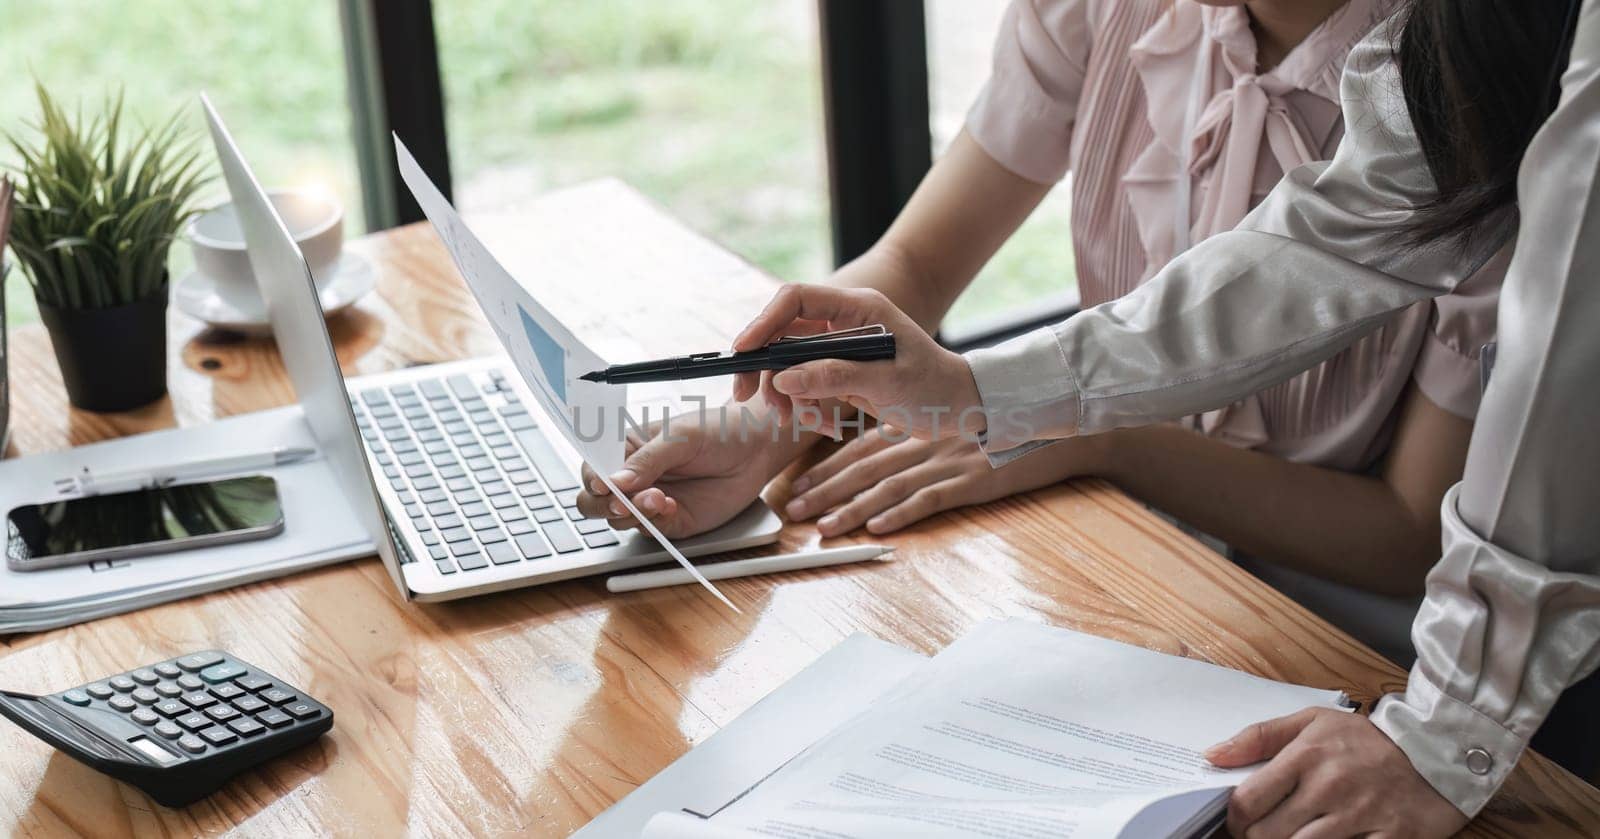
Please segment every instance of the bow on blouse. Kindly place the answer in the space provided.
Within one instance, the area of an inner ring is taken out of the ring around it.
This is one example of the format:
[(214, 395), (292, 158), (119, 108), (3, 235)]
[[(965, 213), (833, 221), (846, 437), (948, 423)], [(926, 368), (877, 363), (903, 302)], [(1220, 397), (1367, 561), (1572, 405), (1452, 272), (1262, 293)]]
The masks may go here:
[[(1337, 109), (1339, 79), (1348, 50), (1397, 5), (1396, 0), (1353, 0), (1328, 19), (1278, 66), (1265, 74), (1257, 73), (1257, 44), (1244, 7), (1211, 7), (1180, 0), (1131, 48), (1130, 57), (1144, 87), (1148, 119), (1156, 138), (1131, 165), (1123, 181), (1146, 255), (1147, 279), (1178, 254), (1174, 207), (1182, 198), (1179, 178), (1191, 180), (1190, 244), (1236, 227), (1253, 207), (1257, 193), (1265, 194), (1288, 170), (1322, 159), (1317, 141), (1286, 99), (1300, 90), (1321, 97)], [(1196, 418), (1204, 433), (1247, 447), (1267, 442), (1268, 432), (1259, 399), (1253, 397)], [(1191, 132), (1185, 137), (1186, 120), (1198, 72), (1204, 100)], [(1188, 170), (1184, 170), (1184, 146), (1188, 146)]]

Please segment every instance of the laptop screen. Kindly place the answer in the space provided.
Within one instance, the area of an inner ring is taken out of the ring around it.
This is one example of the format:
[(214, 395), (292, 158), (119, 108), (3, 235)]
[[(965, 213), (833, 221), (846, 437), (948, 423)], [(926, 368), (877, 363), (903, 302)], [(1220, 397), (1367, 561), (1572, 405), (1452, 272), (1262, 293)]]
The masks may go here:
[(341, 485), (341, 490), (361, 520), (400, 592), (408, 593), (399, 564), (400, 552), (373, 482), (372, 473), (338, 364), (309, 266), (209, 100), (201, 96), (222, 171), (242, 229), (251, 267), (267, 308), (278, 347), (313, 435)]

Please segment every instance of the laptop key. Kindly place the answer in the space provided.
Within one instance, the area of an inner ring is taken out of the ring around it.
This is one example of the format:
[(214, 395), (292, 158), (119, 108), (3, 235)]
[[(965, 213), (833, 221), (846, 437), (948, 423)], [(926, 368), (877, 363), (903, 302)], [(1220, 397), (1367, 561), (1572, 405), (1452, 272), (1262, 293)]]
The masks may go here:
[(537, 479), (531, 471), (522, 470), (516, 471), (509, 471), (506, 477), (509, 482), (519, 487), (528, 484), (537, 484)]
[(487, 546), (487, 552), (490, 560), (497, 565), (503, 565), (521, 561), (522, 557), (519, 553), (509, 542), (502, 541)]
[(468, 525), (475, 531), (481, 531), (496, 527), (496, 521), (495, 516), (485, 515), (472, 518), (468, 520)]
[(495, 496), (491, 499), (491, 503), (494, 508), (498, 510), (503, 510), (523, 507), (522, 502), (517, 496), (509, 494)]
[(525, 506), (531, 509), (538, 509), (553, 506), (554, 502), (545, 493), (541, 487), (535, 484), (518, 488), (518, 493), (523, 497)]
[(478, 396), (478, 388), (466, 374), (456, 374), (447, 378), (447, 382), (451, 391), (455, 394), (458, 399), (467, 400)]
[(547, 523), (543, 528), (543, 532), (558, 553), (566, 553), (580, 550), (582, 545), (578, 538), (565, 521)]
[(426, 504), (426, 510), (430, 516), (441, 516), (453, 512), (454, 507), (447, 501), (441, 499)]
[(462, 521), (455, 513), (449, 513), (444, 515), (439, 516), (434, 519), (434, 525), (442, 531), (447, 531), (464, 527)]
[(516, 433), (515, 437), (549, 487), (556, 490), (576, 489), (579, 485), (572, 473), (545, 436), (537, 431), (524, 430)]
[(434, 489), (431, 489), (418, 492), (418, 497), (421, 502), (428, 504), (446, 500), (448, 496), (442, 490)]
[(564, 511), (560, 508), (552, 506), (548, 506), (534, 511), (536, 520), (542, 524), (560, 521), (565, 517)]
[(531, 560), (551, 556), (551, 551), (543, 539), (535, 533), (516, 536), (515, 542), (518, 550), (524, 558)]
[(456, 569), (455, 565), (448, 559), (435, 560), (436, 567), (439, 573), (447, 575), (455, 573)]
[(536, 529), (532, 522), (525, 519), (518, 519), (507, 523), (506, 527), (509, 533), (515, 536), (536, 532)]
[(524, 414), (506, 417), (505, 422), (506, 426), (514, 432), (526, 431), (538, 428), (535, 421), (530, 415)]
[(448, 550), (442, 545), (429, 545), (428, 550), (430, 557), (436, 561), (446, 559), (449, 555)]
[(511, 492), (509, 486), (502, 481), (496, 480), (484, 484), (481, 488), (483, 492), (486, 496), (491, 496), (504, 495)]
[(593, 533), (584, 535), (582, 540), (591, 548), (600, 548), (618, 544), (619, 540), (616, 534), (608, 530), (606, 531)]
[(443, 385), (437, 379), (431, 379), (418, 382), (418, 388), (422, 394), (431, 400), (447, 397), (446, 391)]
[(507, 538), (504, 532), (497, 528), (477, 534), (478, 540), (485, 545), (489, 545), (495, 543), (504, 542)]
[(483, 504), (478, 502), (463, 503), (461, 507), (461, 515), (472, 518), (489, 514), (489, 508)]
[(458, 527), (441, 531), (441, 537), (448, 543), (456, 543), (464, 541), (470, 541), (471, 537), (470, 531), (463, 527)]
[(457, 563), (462, 570), (466, 571), (475, 570), (487, 567), (488, 563), (481, 554), (475, 552), (467, 555), (457, 557)]
[(450, 549), (451, 553), (457, 557), (460, 558), (477, 552), (478, 548), (477, 544), (471, 540), (451, 544)]
[(444, 485), (453, 491), (471, 489), (473, 485), (472, 481), (465, 477), (460, 477), (447, 480)]
[(586, 535), (609, 530), (609, 526), (605, 521), (597, 519), (583, 519), (574, 523), (575, 528), (582, 534)]

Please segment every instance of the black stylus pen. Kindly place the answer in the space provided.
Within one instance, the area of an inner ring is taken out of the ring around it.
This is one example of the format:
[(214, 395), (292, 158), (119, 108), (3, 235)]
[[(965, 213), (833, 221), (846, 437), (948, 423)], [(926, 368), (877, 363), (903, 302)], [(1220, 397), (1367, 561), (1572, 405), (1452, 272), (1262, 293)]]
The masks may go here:
[(759, 349), (742, 352), (713, 352), (627, 364), (615, 365), (583, 375), (582, 379), (593, 382), (615, 384), (669, 381), (727, 375), (748, 371), (780, 370), (818, 359), (837, 359), (855, 361), (887, 360), (895, 357), (894, 335), (880, 325), (801, 337), (786, 337)]

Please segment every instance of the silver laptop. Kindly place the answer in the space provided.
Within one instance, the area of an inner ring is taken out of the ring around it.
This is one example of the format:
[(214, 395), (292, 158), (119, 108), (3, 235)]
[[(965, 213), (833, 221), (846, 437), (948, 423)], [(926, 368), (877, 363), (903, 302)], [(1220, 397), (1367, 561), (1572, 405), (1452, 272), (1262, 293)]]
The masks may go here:
[[(277, 343), (312, 432), (397, 586), (408, 599), (438, 601), (661, 562), (671, 557), (645, 533), (613, 532), (604, 521), (586, 520), (575, 510), (580, 459), (554, 428), (508, 361), (485, 359), (439, 364), (345, 380), (339, 369), (309, 267), (209, 100), (202, 98), (220, 164), (244, 234), (250, 263), (265, 301)], [(777, 539), (782, 521), (759, 499), (723, 528), (675, 544), (684, 555), (695, 556), (771, 543)]]

